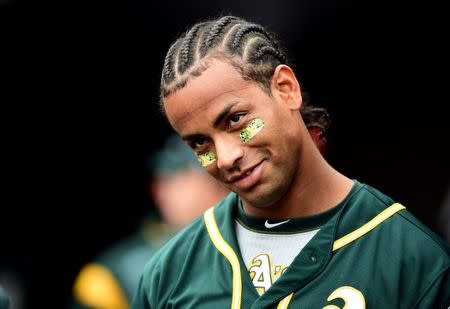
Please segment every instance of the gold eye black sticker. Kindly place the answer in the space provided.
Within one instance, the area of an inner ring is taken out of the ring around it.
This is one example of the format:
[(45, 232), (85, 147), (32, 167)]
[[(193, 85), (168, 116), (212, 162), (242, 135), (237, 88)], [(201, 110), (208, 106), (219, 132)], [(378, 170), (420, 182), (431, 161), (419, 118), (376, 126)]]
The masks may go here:
[(211, 151), (207, 151), (207, 152), (197, 155), (197, 158), (202, 167), (205, 167), (211, 164), (216, 161), (216, 157), (215, 153)]
[(243, 143), (244, 142), (245, 143), (251, 140), (264, 126), (264, 122), (261, 118), (256, 118), (251, 121), (248, 124), (240, 133), (240, 137)]

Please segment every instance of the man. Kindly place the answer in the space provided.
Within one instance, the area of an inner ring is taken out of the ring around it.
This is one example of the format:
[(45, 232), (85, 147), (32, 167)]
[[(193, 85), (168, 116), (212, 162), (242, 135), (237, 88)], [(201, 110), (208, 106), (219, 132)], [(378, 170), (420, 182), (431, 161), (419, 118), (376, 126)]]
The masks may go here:
[(136, 294), (133, 299), (132, 308), (368, 308), (446, 308), (450, 293), (448, 248), (400, 204), (373, 188), (343, 175), (328, 164), (313, 143), (301, 114), (302, 102), (301, 87), (282, 50), (273, 35), (261, 26), (233, 16), (227, 16), (214, 20), (196, 24), (170, 47), (164, 63), (161, 84), (161, 103), (169, 122), (194, 151), (205, 169), (232, 192), (223, 200), (178, 234), (147, 263)]
[(8, 293), (3, 289), (1, 285), (0, 286), (0, 309), (8, 309), (10, 304), (10, 299)]
[(140, 227), (135, 233), (121, 240), (100, 254), (91, 262), (83, 266), (76, 278), (73, 289), (73, 298), (70, 302), (70, 308), (85, 308), (124, 309), (129, 308), (132, 295), (135, 293), (144, 264), (173, 234), (184, 226), (191, 222), (205, 210), (222, 199), (229, 192), (200, 168), (197, 160), (185, 143), (176, 135), (170, 135), (166, 141), (164, 146), (149, 157), (149, 183), (148, 192), (158, 211), (154, 211), (141, 221)]

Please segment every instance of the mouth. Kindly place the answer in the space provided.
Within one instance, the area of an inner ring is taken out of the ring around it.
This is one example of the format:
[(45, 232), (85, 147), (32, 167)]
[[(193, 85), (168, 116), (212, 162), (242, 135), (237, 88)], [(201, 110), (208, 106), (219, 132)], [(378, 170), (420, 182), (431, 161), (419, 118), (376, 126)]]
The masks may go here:
[(242, 191), (245, 191), (250, 189), (255, 185), (258, 183), (262, 176), (262, 161), (256, 165), (251, 168), (248, 169), (238, 175), (234, 176), (229, 179), (229, 183), (236, 187), (238, 189)]

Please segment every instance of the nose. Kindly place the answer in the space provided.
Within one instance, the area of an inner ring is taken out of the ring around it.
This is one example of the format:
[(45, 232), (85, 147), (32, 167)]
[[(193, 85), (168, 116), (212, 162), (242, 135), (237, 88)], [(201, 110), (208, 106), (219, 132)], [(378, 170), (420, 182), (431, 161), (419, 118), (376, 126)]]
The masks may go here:
[(242, 142), (240, 142), (239, 137), (235, 137), (228, 135), (216, 139), (215, 144), (215, 148), (217, 159), (217, 166), (219, 169), (228, 170), (232, 169), (236, 167), (240, 159), (243, 157), (244, 153)]

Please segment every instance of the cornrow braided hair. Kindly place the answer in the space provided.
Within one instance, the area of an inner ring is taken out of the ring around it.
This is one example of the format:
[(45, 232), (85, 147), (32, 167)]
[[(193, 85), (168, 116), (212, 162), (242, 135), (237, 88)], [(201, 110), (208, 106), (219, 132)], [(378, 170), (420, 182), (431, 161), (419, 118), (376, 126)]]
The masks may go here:
[(174, 63), (174, 58), (179, 45), (180, 45), (181, 41), (179, 38), (172, 46), (171, 46), (165, 58), (163, 69), (162, 77), (162, 81), (165, 82), (169, 82), (175, 79), (175, 73), (173, 69)]
[(275, 36), (259, 25), (234, 16), (225, 16), (218, 19), (195, 24), (170, 47), (164, 63), (161, 80), (161, 101), (170, 94), (184, 87), (189, 78), (200, 75), (208, 66), (208, 60), (215, 58), (229, 61), (240, 73), (244, 79), (254, 81), (262, 85), (264, 89), (270, 92), (270, 80), (276, 66), (283, 63), (288, 64), (286, 53), (281, 47)]
[(247, 24), (249, 25), (245, 25), (240, 28), (235, 32), (233, 40), (231, 42), (231, 49), (234, 50), (238, 50), (240, 46), (240, 44), (244, 36), (250, 32), (259, 33), (265, 36), (267, 37), (265, 38), (270, 38), (270, 37), (266, 35), (266, 32), (263, 27), (260, 26), (255, 24)]
[(311, 104), (311, 100), (308, 93), (302, 91), (302, 105), (300, 111), (305, 124), (308, 129), (313, 128), (319, 128), (322, 134), (326, 136), (329, 128), (331, 124), (331, 118), (326, 108), (319, 106), (315, 106)]
[(223, 30), (223, 29), (233, 21), (237, 21), (238, 19), (236, 17), (232, 16), (225, 16), (219, 20), (214, 24), (212, 26), (208, 33), (208, 35), (202, 43), (201, 48), (200, 46), (201, 56), (204, 57), (210, 48), (214, 45), (213, 43), (218, 41)]
[[(171, 45), (165, 59), (162, 72), (160, 88), (161, 101), (160, 101), (161, 109), (164, 113), (163, 99), (186, 85), (188, 79), (199, 75), (208, 68), (209, 60), (216, 59), (228, 61), (241, 75), (246, 80), (253, 81), (262, 87), (271, 96), (270, 83), (275, 69), (280, 63), (292, 66), (285, 50), (275, 36), (262, 26), (234, 16), (224, 16), (220, 18), (195, 24)], [(306, 126), (319, 126), (324, 133), (328, 128), (330, 122), (328, 114), (324, 108), (312, 106), (308, 103), (304, 103), (301, 110)]]
[(182, 74), (186, 71), (188, 65), (193, 62), (192, 56), (193, 58), (193, 50), (192, 46), (195, 39), (198, 39), (197, 33), (202, 26), (204, 24), (198, 24), (191, 28), (191, 29), (186, 35), (181, 45), (179, 50), (178, 71), (181, 75)]

